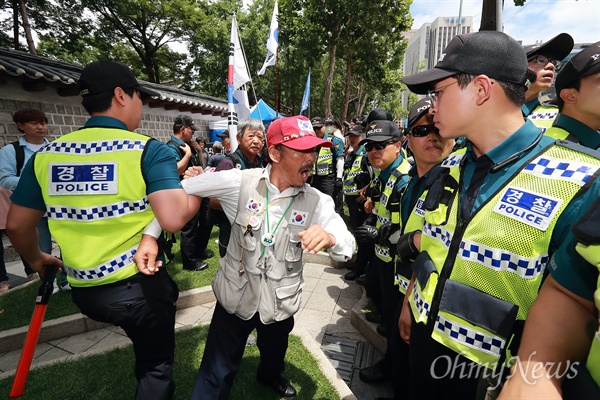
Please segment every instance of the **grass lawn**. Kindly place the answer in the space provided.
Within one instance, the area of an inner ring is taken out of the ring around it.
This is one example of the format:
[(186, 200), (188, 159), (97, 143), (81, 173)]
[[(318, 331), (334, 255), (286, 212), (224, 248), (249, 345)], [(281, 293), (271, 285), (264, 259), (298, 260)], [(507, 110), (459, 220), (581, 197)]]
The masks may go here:
[[(35, 304), (35, 299), (40, 285), (39, 281), (25, 287), (10, 291), (0, 296), (0, 330), (6, 330), (23, 326), (29, 325)], [(219, 266), (219, 260), (218, 245), (214, 242), (218, 235), (218, 228), (214, 228), (207, 248), (214, 252), (215, 256), (208, 260), (209, 268), (203, 271), (186, 271), (182, 269), (181, 256), (179, 249), (179, 240), (173, 247), (174, 259), (167, 265), (170, 275), (178, 285), (180, 292), (195, 288), (209, 286)], [(79, 311), (72, 301), (70, 292), (59, 292), (51, 296), (47, 309), (45, 320), (49, 320), (78, 313)]]
[[(55, 364), (47, 367), (36, 369), (30, 372), (22, 399), (69, 400), (128, 400), (134, 397), (136, 382), (133, 371), (134, 367), (134, 359), (132, 346), (99, 355), (83, 358), (77, 361)], [(296, 336), (290, 336), (290, 344), (286, 357), (286, 369), (283, 375), (290, 380), (298, 392), (297, 400), (333, 400), (341, 398), (320, 370), (317, 362)], [(174, 399), (189, 399), (204, 349), (208, 328), (204, 326), (176, 332), (175, 379), (177, 386)], [(272, 390), (256, 382), (255, 376), (259, 362), (259, 352), (256, 346), (247, 347), (230, 396), (232, 400), (274, 400), (279, 398)], [(0, 398), (7, 398), (12, 382), (12, 378), (0, 381)]]

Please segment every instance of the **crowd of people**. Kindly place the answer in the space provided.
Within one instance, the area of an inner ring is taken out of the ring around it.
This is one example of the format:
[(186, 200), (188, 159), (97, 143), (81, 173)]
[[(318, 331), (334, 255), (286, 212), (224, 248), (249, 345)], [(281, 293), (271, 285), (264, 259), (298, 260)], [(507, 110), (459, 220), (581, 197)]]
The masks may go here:
[[(14, 192), (5, 228), (15, 248), (27, 262), (28, 275), (43, 274), (47, 265), (59, 265), (66, 274), (75, 304), (89, 317), (121, 326), (134, 344), (138, 399), (169, 399), (173, 396), (174, 320), (178, 290), (161, 255), (170, 232), (180, 231), (183, 270), (203, 271), (213, 254), (206, 248), (213, 225), (219, 229), (220, 267), (212, 284), (217, 301), (191, 399), (228, 399), (250, 332), (256, 328), (260, 362), (255, 378), (286, 399), (298, 394), (283, 372), (288, 340), (302, 298), (302, 253), (324, 251), (348, 268), (345, 279), (363, 285), (375, 308), (364, 317), (377, 325), (377, 332), (387, 339), (387, 350), (379, 362), (360, 371), (360, 379), (368, 383), (391, 382), (394, 399), (600, 398), (600, 334), (597, 327), (600, 298), (600, 42), (594, 43), (563, 63), (573, 47), (573, 38), (565, 32), (540, 45), (524, 47), (503, 32), (485, 31), (454, 36), (435, 68), (402, 78), (409, 90), (424, 97), (411, 107), (404, 127), (381, 107), (346, 124), (332, 117), (283, 116), (267, 126), (251, 117), (238, 121), (236, 150), (231, 151), (228, 131), (221, 133), (209, 153), (204, 139), (192, 137), (198, 129), (189, 114), (174, 117), (172, 138), (165, 144), (133, 132), (140, 123), (143, 98), (157, 94), (138, 82), (126, 65), (97, 61), (84, 68), (79, 83), (83, 104), (91, 116), (84, 128), (47, 143), (44, 113), (15, 114), (15, 120), (24, 137), (0, 151), (0, 185)], [(45, 244), (50, 232), (60, 247), (62, 260), (51, 255)], [(65, 182), (78, 183), (76, 192), (65, 192)], [(18, 146), (25, 148), (25, 162), (19, 161)], [(544, 96), (554, 85), (556, 98)]]

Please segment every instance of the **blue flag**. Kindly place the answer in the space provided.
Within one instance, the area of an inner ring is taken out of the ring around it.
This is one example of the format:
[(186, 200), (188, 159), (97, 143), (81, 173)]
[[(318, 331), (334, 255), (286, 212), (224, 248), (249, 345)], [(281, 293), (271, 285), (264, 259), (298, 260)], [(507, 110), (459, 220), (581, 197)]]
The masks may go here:
[(307, 110), (310, 104), (310, 70), (309, 70), (304, 93), (301, 106), (300, 115), (302, 115), (306, 116)]

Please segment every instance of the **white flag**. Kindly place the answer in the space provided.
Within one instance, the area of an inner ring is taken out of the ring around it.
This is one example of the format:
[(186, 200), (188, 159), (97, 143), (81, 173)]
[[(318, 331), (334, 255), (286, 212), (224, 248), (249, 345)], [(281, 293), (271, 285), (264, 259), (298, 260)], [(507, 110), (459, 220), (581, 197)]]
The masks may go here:
[(275, 65), (276, 61), (276, 56), (278, 45), (278, 5), (276, 0), (270, 27), (270, 31), (266, 46), (268, 51), (265, 61), (260, 71), (258, 71), (258, 75), (262, 75), (266, 72), (266, 67)]
[(234, 13), (232, 17), (232, 22), (230, 46), (228, 74), (228, 127), (231, 145), (231, 153), (237, 148), (237, 123), (239, 119), (247, 118), (250, 114), (248, 97), (245, 84), (250, 81), (250, 78), (238, 35), (237, 21)]

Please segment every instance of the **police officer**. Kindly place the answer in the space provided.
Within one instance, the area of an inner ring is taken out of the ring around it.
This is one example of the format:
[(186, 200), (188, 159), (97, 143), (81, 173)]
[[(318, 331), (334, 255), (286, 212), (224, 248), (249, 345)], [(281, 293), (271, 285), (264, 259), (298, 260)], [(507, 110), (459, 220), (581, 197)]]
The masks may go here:
[[(180, 245), (182, 264), (182, 269), (190, 271), (201, 271), (208, 268), (208, 263), (204, 260), (213, 256), (212, 252), (207, 247), (211, 232), (212, 225), (209, 222), (209, 199), (203, 199), (201, 208), (190, 221), (185, 224), (180, 233)], [(192, 118), (188, 115), (179, 115), (174, 119), (173, 134), (167, 144), (171, 150), (177, 162), (178, 174), (182, 176), (187, 168), (194, 166), (200, 166), (201, 162), (197, 152), (191, 146), (192, 137), (194, 132), (198, 130)]]
[(562, 60), (567, 57), (573, 48), (574, 44), (573, 38), (568, 33), (561, 33), (543, 44), (523, 46), (527, 54), (529, 69), (535, 73), (535, 79), (530, 85), (525, 94), (525, 102), (522, 107), (523, 113), (543, 132), (551, 126), (558, 113), (557, 108), (555, 104), (541, 104), (539, 97), (542, 92), (550, 90), (553, 84), (556, 72), (560, 68)]
[(332, 143), (332, 147), (319, 147), (311, 183), (311, 186), (330, 196), (335, 200), (337, 191), (341, 191), (343, 184), (342, 178), (344, 167), (344, 142), (338, 137), (333, 135), (335, 126), (332, 118), (326, 118), (323, 122), (323, 128), (315, 131), (316, 136)]
[[(410, 178), (401, 198), (399, 235), (421, 229), (425, 208), (421, 197), (424, 191), (430, 170), (448, 156), (452, 150), (455, 140), (440, 137), (439, 132), (433, 123), (433, 116), (428, 113), (432, 102), (426, 98), (419, 101), (411, 108), (408, 118), (408, 127), (405, 131), (409, 150), (413, 156), (414, 164), (408, 173)], [(410, 385), (410, 373), (408, 364), (409, 350), (407, 344), (410, 340), (410, 310), (405, 296), (411, 280), (412, 272), (411, 265), (414, 260), (395, 257), (395, 282), (401, 294), (398, 307), (395, 316), (396, 323), (392, 326), (392, 331), (388, 344), (392, 358), (391, 379), (395, 399), (406, 398)], [(382, 235), (389, 234), (389, 232), (378, 232)], [(405, 326), (401, 323), (403, 317)], [(401, 338), (400, 333), (405, 340)]]
[[(376, 290), (380, 296), (379, 308), (383, 322), (378, 328), (378, 332), (387, 339), (392, 331), (392, 326), (398, 322), (394, 318), (400, 299), (400, 293), (394, 285), (394, 256), (390, 251), (390, 243), (387, 237), (379, 234), (378, 230), (384, 225), (395, 224), (397, 229), (399, 221), (392, 220), (392, 216), (399, 217), (400, 195), (408, 180), (408, 172), (410, 165), (403, 155), (400, 139), (400, 132), (397, 126), (393, 121), (383, 120), (376, 120), (368, 123), (366, 137), (360, 144), (364, 146), (368, 154), (369, 161), (374, 170), (375, 176), (366, 192), (368, 196), (374, 205), (373, 213), (364, 224), (355, 230), (354, 234), (357, 241), (375, 244), (375, 257), (371, 260), (369, 268), (376, 283)], [(359, 374), (361, 380), (370, 383), (375, 383), (384, 381), (390, 378), (391, 355), (388, 349), (382, 360), (370, 367), (361, 370)]]
[(156, 216), (163, 227), (170, 231), (178, 231), (200, 207), (198, 198), (186, 195), (181, 187), (173, 157), (165, 144), (133, 132), (139, 125), (142, 114), (142, 98), (159, 95), (137, 81), (129, 68), (123, 64), (106, 61), (96, 61), (85, 67), (78, 82), (83, 107), (92, 115), (83, 128), (59, 138), (33, 155), (23, 170), (20, 181), (12, 197), (13, 204), (8, 216), (7, 231), (16, 250), (25, 257), (33, 268), (43, 275), (47, 265), (63, 265), (61, 260), (40, 251), (37, 241), (36, 224), (47, 211), (51, 234), (60, 246), (74, 301), (82, 313), (93, 319), (120, 326), (132, 341), (136, 359), (135, 374), (137, 380), (136, 399), (171, 399), (175, 388), (173, 377), (175, 304), (179, 291), (165, 269), (152, 276), (141, 275), (132, 260), (146, 226)]
[(490, 374), (503, 365), (508, 349), (514, 354), (523, 323), (540, 287), (545, 269), (554, 250), (566, 244), (565, 235), (571, 223), (572, 213), (591, 196), (596, 196), (599, 182), (596, 178), (600, 160), (586, 149), (567, 142), (555, 142), (543, 136), (531, 121), (523, 121), (522, 108), (527, 59), (524, 49), (514, 40), (502, 32), (483, 31), (455, 36), (446, 48), (444, 57), (433, 69), (402, 79), (412, 92), (430, 95), (433, 120), (442, 137), (453, 138), (463, 134), (468, 141), (464, 155), (441, 167), (425, 196), (424, 205), (425, 211), (422, 232), (414, 233), (411, 247), (399, 242), (398, 250), (401, 258), (417, 256), (412, 266), (416, 278), (409, 301), (413, 317), (410, 336), (411, 398), (474, 398), (481, 375), (494, 380)]
[(600, 149), (600, 107), (600, 86), (598, 82), (600, 78), (600, 42), (595, 42), (571, 58), (560, 71), (556, 80), (556, 89), (558, 97), (558, 109), (560, 113), (551, 128), (547, 130), (545, 134), (556, 139), (572, 141), (593, 149)]
[[(363, 206), (366, 199), (361, 190), (370, 183), (372, 170), (368, 162), (367, 152), (364, 149), (364, 145), (359, 145), (365, 128), (361, 125), (352, 125), (347, 134), (349, 146), (344, 165), (345, 166), (343, 186), (344, 197), (349, 211), (349, 219), (352, 229), (356, 229), (363, 224), (367, 216)], [(345, 266), (352, 270), (345, 274), (345, 279), (350, 281), (354, 280), (365, 273), (367, 264), (374, 254), (373, 244), (361, 242), (357, 242), (358, 248), (356, 261), (350, 266)]]

